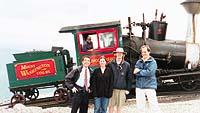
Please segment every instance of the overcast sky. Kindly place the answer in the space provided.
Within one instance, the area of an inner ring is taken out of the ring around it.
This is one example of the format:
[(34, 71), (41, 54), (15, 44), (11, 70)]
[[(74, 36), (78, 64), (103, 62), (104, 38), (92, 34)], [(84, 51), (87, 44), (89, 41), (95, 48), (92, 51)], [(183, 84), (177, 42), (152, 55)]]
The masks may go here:
[[(183, 7), (179, 4), (183, 1), (181, 0), (118, 0), (120, 1), (112, 0), (0, 0), (0, 12), (1, 16), (0, 21), (0, 36), (2, 40), (0, 42), (0, 47), (5, 48), (12, 48), (26, 50), (34, 49), (38, 50), (43, 49), (47, 49), (54, 45), (58, 45), (68, 47), (73, 47), (71, 46), (66, 46), (74, 43), (67, 43), (65, 39), (71, 39), (65, 34), (59, 34), (58, 32), (61, 27), (71, 25), (85, 24), (92, 23), (110, 21), (120, 20), (123, 25), (127, 24), (127, 18), (128, 16), (132, 17), (132, 21), (141, 22), (142, 20), (142, 13), (146, 14), (145, 15), (146, 22), (151, 22), (154, 18), (155, 10), (158, 9), (158, 19), (163, 11), (166, 16), (166, 20), (168, 24), (167, 36), (177, 38), (179, 39), (184, 38), (186, 30), (187, 18), (187, 14)], [(134, 28), (134, 30), (138, 29), (137, 32), (139, 31), (138, 36), (141, 31), (141, 28)]]
[[(62, 34), (58, 33), (61, 27), (72, 25), (86, 24), (112, 21), (121, 20), (122, 27), (127, 25), (127, 17), (131, 17), (133, 21), (138, 22), (142, 22), (142, 13), (144, 13), (146, 22), (151, 22), (154, 18), (155, 10), (158, 9), (158, 20), (162, 12), (166, 15), (165, 21), (168, 23), (167, 35), (166, 38), (169, 39), (180, 40), (184, 40), (186, 35), (187, 26), (188, 20), (188, 15), (184, 9), (180, 4), (184, 0), (0, 0), (0, 57), (1, 55), (0, 63), (0, 73), (3, 77), (7, 76), (5, 65), (13, 61), (12, 57), (11, 57), (13, 53), (23, 52), (27, 51), (36, 50), (50, 50), (52, 46), (61, 46), (69, 50), (73, 57), (75, 55), (74, 48), (73, 37), (69, 34)], [(137, 35), (141, 36), (141, 28), (137, 27), (137, 28), (133, 27), (133, 32)], [(8, 85), (6, 81), (1, 79), (1, 86), (5, 84)]]

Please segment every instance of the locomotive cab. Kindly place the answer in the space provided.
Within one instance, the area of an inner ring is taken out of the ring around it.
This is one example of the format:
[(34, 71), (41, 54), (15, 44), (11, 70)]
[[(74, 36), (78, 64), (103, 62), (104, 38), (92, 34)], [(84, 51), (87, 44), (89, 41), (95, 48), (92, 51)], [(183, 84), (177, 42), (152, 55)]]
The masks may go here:
[[(74, 26), (70, 26), (61, 28), (59, 32), (62, 33), (72, 33), (74, 36), (74, 40), (76, 52), (77, 60), (77, 65), (81, 65), (82, 62), (81, 59), (84, 56), (90, 56), (91, 60), (91, 64), (90, 66), (94, 68), (99, 65), (98, 62), (98, 58), (102, 55), (104, 55), (106, 57), (107, 61), (111, 61), (114, 57), (115, 56), (111, 53), (118, 47), (122, 46), (121, 30), (120, 21), (112, 21), (114, 22), (109, 22), (94, 24), (90, 24)], [(90, 45), (86, 45), (88, 40), (89, 40)]]

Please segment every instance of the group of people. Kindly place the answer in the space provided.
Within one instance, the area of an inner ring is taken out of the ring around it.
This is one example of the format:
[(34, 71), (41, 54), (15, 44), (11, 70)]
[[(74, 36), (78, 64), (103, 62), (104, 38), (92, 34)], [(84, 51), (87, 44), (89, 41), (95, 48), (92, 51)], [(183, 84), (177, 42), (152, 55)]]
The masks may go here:
[[(71, 113), (77, 113), (79, 108), (79, 113), (87, 113), (88, 109), (89, 99), (90, 92), (94, 97), (94, 113), (107, 113), (107, 108), (109, 108), (109, 113), (117, 113), (121, 113), (121, 108), (123, 104), (124, 104), (126, 100), (126, 96), (130, 91), (132, 87), (132, 80), (135, 75), (136, 77), (136, 101), (137, 113), (145, 113), (145, 106), (147, 102), (151, 111), (155, 113), (161, 113), (158, 103), (156, 95), (156, 91), (157, 87), (156, 77), (155, 73), (156, 73), (157, 66), (156, 62), (153, 57), (150, 56), (150, 49), (148, 45), (143, 45), (140, 50), (142, 57), (136, 62), (135, 69), (131, 70), (129, 63), (124, 60), (124, 57), (127, 53), (121, 48), (117, 48), (113, 53), (115, 57), (111, 62), (107, 62), (105, 56), (101, 56), (99, 59), (99, 67), (93, 71), (90, 67), (90, 57), (86, 56), (82, 58), (82, 65), (73, 70), (66, 75), (65, 79), (67, 88), (71, 89), (73, 94), (72, 101), (72, 106)], [(115, 111), (116, 106), (116, 112)]]

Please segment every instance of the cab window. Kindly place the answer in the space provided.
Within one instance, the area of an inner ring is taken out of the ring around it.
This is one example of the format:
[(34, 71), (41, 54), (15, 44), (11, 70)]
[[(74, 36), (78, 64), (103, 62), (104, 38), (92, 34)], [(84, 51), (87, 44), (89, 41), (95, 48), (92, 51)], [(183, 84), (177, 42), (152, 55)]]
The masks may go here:
[(99, 33), (100, 40), (99, 38), (100, 46), (100, 48), (105, 48), (114, 47), (115, 46), (114, 39), (114, 33), (112, 32), (108, 32), (104, 33)]
[(117, 40), (118, 42), (117, 33), (116, 29), (108, 29), (110, 30), (106, 29), (108, 30), (100, 30), (84, 32), (79, 32), (78, 35), (79, 51), (82, 53), (86, 53), (91, 51), (96, 52), (100, 52), (112, 49), (113, 47), (117, 47), (118, 45)]
[(83, 52), (91, 51), (97, 49), (98, 49), (98, 45), (97, 34), (95, 33), (92, 33), (88, 34), (81, 34), (79, 35), (80, 43), (80, 48), (82, 49), (79, 49)]

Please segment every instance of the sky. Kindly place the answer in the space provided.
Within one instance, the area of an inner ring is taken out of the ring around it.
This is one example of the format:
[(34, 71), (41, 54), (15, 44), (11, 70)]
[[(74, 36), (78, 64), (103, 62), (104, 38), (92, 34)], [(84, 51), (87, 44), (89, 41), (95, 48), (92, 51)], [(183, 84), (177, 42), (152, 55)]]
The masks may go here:
[[(99, 23), (120, 20), (122, 27), (127, 25), (127, 18), (130, 16), (133, 22), (142, 22), (142, 14), (144, 13), (145, 17), (145, 21), (149, 23), (155, 18), (155, 12), (158, 8), (158, 20), (162, 12), (167, 17), (163, 20), (168, 23), (166, 38), (176, 40), (185, 40), (187, 30), (189, 14), (188, 14), (180, 3), (184, 0), (0, 0), (0, 67), (0, 75), (2, 79), (0, 79), (0, 100), (11, 97), (11, 94), (8, 89), (8, 81), (6, 68), (6, 64), (15, 60), (12, 54), (17, 53), (25, 52), (35, 50), (42, 50), (46, 51), (51, 50), (51, 46), (60, 46), (65, 48), (69, 50), (72, 57), (75, 57), (75, 51), (74, 47), (73, 38), (71, 34), (63, 34), (58, 32), (62, 27), (67, 26), (85, 24)], [(142, 29), (139, 27), (133, 27), (133, 33), (138, 36), (141, 36)], [(123, 33), (127, 31), (124, 29)]]

